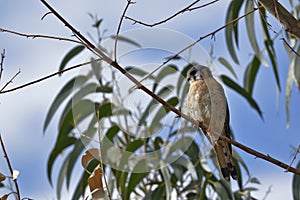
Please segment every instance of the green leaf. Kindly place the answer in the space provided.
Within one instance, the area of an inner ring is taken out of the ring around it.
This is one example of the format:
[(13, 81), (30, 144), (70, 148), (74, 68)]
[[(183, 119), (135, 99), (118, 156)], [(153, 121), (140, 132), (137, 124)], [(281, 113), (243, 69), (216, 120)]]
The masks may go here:
[[(159, 110), (156, 113), (149, 127), (150, 134), (152, 134), (159, 130), (160, 128), (159, 124), (160, 124), (161, 119), (163, 119), (170, 111), (165, 106), (161, 106)], [(171, 97), (171, 98), (167, 100), (167, 104), (168, 103), (173, 106), (173, 107), (177, 105), (179, 101), (177, 97)]]
[[(97, 62), (92, 62), (91, 65), (93, 72), (98, 81), (99, 81), (100, 85), (102, 85), (102, 80), (101, 69), (102, 71), (101, 62), (99, 61)], [(95, 59), (93, 58), (91, 58), (91, 61), (95, 61)]]
[[(227, 47), (232, 58), (236, 64), (239, 64), (239, 62), (236, 54), (234, 45), (233, 40), (233, 34), (235, 30), (237, 30), (238, 29), (233, 26), (235, 25), (230, 25), (225, 28), (225, 35), (227, 46)], [(236, 0), (238, 1), (233, 1), (230, 3), (226, 17), (226, 23), (230, 23), (231, 21), (235, 19), (238, 14), (239, 10), (238, 12), (240, 6), (239, 5), (243, 2), (240, 0)], [(237, 38), (237, 33), (236, 35), (236, 40)]]
[(294, 69), (295, 59), (292, 59), (290, 64), (286, 80), (286, 90), (285, 94), (286, 100), (286, 110), (287, 124), (287, 128), (289, 127), (290, 123), (290, 102), (291, 94), (294, 78)]
[(96, 92), (105, 93), (112, 93), (113, 91), (113, 89), (109, 86), (100, 86), (96, 88)]
[[(139, 123), (138, 125), (140, 126), (144, 124), (146, 124), (146, 121), (147, 117), (151, 114), (149, 109), (154, 110), (155, 107), (159, 105), (155, 99), (152, 99), (151, 101), (143, 112), (143, 114), (140, 118)], [(157, 96), (158, 96), (164, 99), (165, 98), (171, 93), (171, 91), (169, 87), (163, 87), (162, 90), (161, 88), (157, 94)]]
[[(87, 130), (83, 133), (81, 135), (80, 139), (77, 140), (72, 151), (70, 153), (69, 164), (66, 173), (64, 174), (66, 177), (66, 183), (67, 189), (69, 189), (71, 177), (72, 173), (78, 159), (82, 154), (82, 153), (85, 148), (89, 143), (92, 140), (89, 138), (94, 138), (94, 136), (97, 131), (98, 130), (91, 125), (96, 121), (92, 120), (91, 120), (90, 124)], [(95, 117), (94, 119), (96, 119)]]
[(44, 123), (43, 131), (45, 131), (47, 128), (51, 120), (58, 108), (62, 103), (72, 92), (75, 89), (79, 86), (83, 85), (87, 80), (88, 79), (84, 76), (78, 76), (72, 79), (63, 87), (55, 98), (52, 104), (51, 105), (46, 117), (46, 119)]
[[(296, 84), (299, 90), (300, 90), (300, 57), (296, 55), (295, 56), (294, 72), (294, 76)], [(299, 45), (297, 52), (299, 55), (300, 53), (300, 47)]]
[(55, 145), (49, 156), (47, 164), (47, 173), (48, 179), (51, 185), (52, 185), (52, 176), (51, 178), (52, 171), (54, 164), (54, 162), (59, 155), (67, 148), (72, 145), (77, 141), (77, 139), (73, 137), (64, 137), (63, 139), (57, 140)]
[(256, 77), (257, 77), (257, 73), (259, 69), (260, 63), (259, 59), (255, 56), (254, 56), (253, 60), (248, 65), (244, 75), (244, 86), (245, 90), (249, 93), (250, 96), (252, 96), (253, 89)]
[(82, 100), (73, 105), (72, 109), (70, 109), (63, 119), (59, 122), (59, 137), (63, 137), (68, 134), (70, 133), (70, 131), (88, 116), (92, 114), (94, 114), (95, 116), (97, 108), (99, 108), (99, 104), (97, 103), (95, 103), (89, 100)]
[(63, 70), (69, 61), (77, 55), (86, 48), (84, 47), (86, 46), (80, 45), (77, 46), (73, 48), (66, 54), (61, 63), (59, 69), (59, 71)]
[(211, 184), (214, 189), (219, 196), (220, 197), (223, 199), (233, 199), (233, 195), (229, 184), (223, 180), (222, 179), (218, 181), (216, 181)]
[[(141, 47), (141, 45), (133, 40), (123, 36), (118, 35), (118, 41), (126, 42), (127, 43), (137, 47)], [(110, 37), (115, 40), (116, 38), (116, 36), (114, 35)]]
[(274, 49), (273, 45), (273, 41), (269, 40), (271, 41), (265, 41), (265, 45), (270, 59), (272, 64), (272, 68), (274, 73), (277, 86), (277, 89), (278, 87), (279, 91), (281, 91), (281, 87), (279, 77), (277, 63), (275, 59), (276, 58)]
[[(300, 189), (299, 191), (300, 185), (300, 176), (296, 174), (294, 174), (292, 182), (292, 183), (293, 199), (296, 200), (300, 200)], [(300, 162), (298, 162), (297, 166), (296, 167), (299, 171), (300, 169)]]
[(221, 57), (218, 59), (220, 63), (226, 67), (237, 80), (237, 76), (233, 68), (225, 58)]
[(133, 172), (137, 171), (140, 172), (144, 170), (145, 170), (145, 173), (131, 173), (128, 184), (126, 194), (126, 199), (129, 199), (131, 192), (135, 190), (136, 186), (149, 174), (148, 169), (147, 163), (145, 159), (142, 159), (136, 164), (132, 171)]
[[(255, 34), (255, 33), (254, 14), (250, 14), (245, 17), (246, 22), (246, 26), (248, 35), (250, 42), (251, 45), (253, 49), (254, 50), (257, 57), (264, 66), (268, 66), (268, 64), (264, 58), (260, 49), (257, 42)], [(253, 10), (254, 6), (254, 2), (252, 1), (246, 1), (245, 12), (246, 13), (247, 13)]]
[[(81, 177), (78, 182), (73, 194), (72, 199), (73, 200), (77, 200), (81, 198), (79, 197), (84, 197), (85, 191), (86, 188), (88, 184), (87, 181), (90, 175), (90, 174), (85, 171), (84, 171), (81, 176)], [(99, 161), (94, 159), (95, 160), (90, 161), (86, 169), (88, 172), (92, 173), (95, 168), (99, 165)]]
[[(147, 75), (148, 73), (149, 72), (144, 72), (146, 71), (140, 69), (136, 67), (130, 66), (126, 67), (125, 66), (125, 70), (129, 72), (131, 74), (137, 75), (142, 77)], [(147, 78), (154, 79), (154, 76), (150, 76)]]
[(131, 141), (127, 146), (126, 145), (125, 151), (122, 156), (119, 163), (118, 168), (119, 169), (124, 169), (124, 170), (128, 169), (128, 165), (129, 157), (144, 144), (144, 141), (140, 139), (139, 139)]
[[(187, 72), (193, 65), (194, 64), (189, 64), (185, 66), (181, 72), (181, 76), (179, 76), (177, 83), (177, 89), (176, 94), (179, 96), (181, 89), (183, 88), (184, 91), (185, 87), (184, 86), (188, 84), (183, 84), (183, 83), (186, 79)], [(188, 89), (188, 87), (186, 87), (187, 91)], [(181, 92), (184, 93), (185, 93), (185, 91)], [(182, 97), (181, 99), (183, 99)]]
[[(159, 170), (162, 172), (162, 176), (164, 180), (165, 185), (166, 197), (165, 199), (168, 200), (170, 200), (171, 196), (172, 187), (171, 182), (171, 178), (170, 173), (167, 167), (163, 167), (168, 165), (165, 164), (167, 163), (160, 163), (162, 164), (162, 168)], [(162, 160), (161, 162), (163, 162)]]
[(155, 83), (154, 83), (152, 91), (155, 92), (157, 87), (158, 86), (159, 86), (163, 78), (164, 79), (166, 77), (175, 73), (179, 70), (178, 69), (175, 65), (169, 65), (165, 67), (158, 73), (158, 74), (155, 79)]
[(65, 174), (67, 170), (69, 164), (70, 154), (65, 158), (65, 159), (62, 165), (60, 170), (59, 171), (58, 179), (57, 184), (57, 190), (56, 188), (57, 195), (57, 199), (60, 199), (61, 197), (61, 192), (63, 187), (62, 187), (65, 176)]
[(260, 184), (261, 184), (258, 178), (254, 177), (253, 176), (250, 180), (251, 183)]
[(261, 118), (263, 119), (263, 116), (261, 111), (257, 103), (256, 102), (246, 90), (240, 86), (238, 84), (228, 77), (224, 75), (221, 76), (221, 77), (224, 83), (225, 84), (241, 95), (247, 100), (251, 107), (255, 109), (258, 113)]
[[(235, 19), (239, 17), (239, 13), (241, 8), (244, 1), (245, 0), (235, 0), (233, 4), (232, 17), (232, 19)], [(238, 24), (237, 22), (235, 26), (234, 24), (234, 32), (235, 40), (237, 47), (239, 47), (238, 34)]]

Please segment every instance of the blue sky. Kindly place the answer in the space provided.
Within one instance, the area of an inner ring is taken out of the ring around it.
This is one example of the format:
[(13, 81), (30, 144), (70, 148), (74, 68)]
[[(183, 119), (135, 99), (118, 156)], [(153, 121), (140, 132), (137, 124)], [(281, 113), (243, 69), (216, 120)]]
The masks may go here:
[[(12, 165), (21, 172), (18, 180), (22, 196), (37, 199), (55, 199), (55, 190), (50, 187), (46, 177), (46, 164), (49, 153), (55, 143), (57, 120), (53, 121), (45, 134), (43, 134), (42, 127), (50, 104), (59, 90), (77, 71), (77, 70), (63, 74), (61, 78), (57, 77), (21, 90), (0, 96), (0, 132), (5, 143)], [(276, 111), (276, 83), (270, 68), (261, 67), (259, 73), (254, 90), (254, 95), (264, 114), (264, 123), (243, 98), (228, 88), (225, 88), (231, 113), (231, 125), (235, 134), (236, 140), (263, 153), (268, 154), (286, 163), (291, 163), (291, 149), (289, 145), (298, 146), (300, 139), (299, 133), (300, 125), (299, 111), (300, 107), (299, 102), (300, 98), (299, 93), (294, 86), (292, 93), (291, 106), (291, 124), (289, 129), (286, 128), (285, 101), (285, 80), (289, 63), (281, 41), (275, 40), (276, 47), (279, 57), (279, 68), (282, 91), (279, 95), (278, 111)], [(0, 33), (0, 50), (6, 49), (5, 67), (1, 82), (1, 86), (21, 68), (21, 73), (9, 87), (17, 86), (56, 71), (61, 60), (67, 51), (75, 45), (70, 43), (40, 39), (28, 39), (5, 33)], [(48, 10), (37, 0), (12, 0), (0, 2), (0, 27), (25, 33), (55, 35), (68, 37), (72, 34), (54, 17), (49, 14), (43, 21), (39, 20)], [(80, 0), (76, 1), (64, 0), (62, 1), (49, 1), (60, 13), (84, 34), (88, 32), (94, 33), (91, 27), (92, 22), (87, 14), (89, 12), (93, 13), (104, 19), (102, 27), (108, 29), (107, 35), (114, 34), (123, 9), (126, 4), (125, 0), (102, 1), (90, 0)], [(204, 9), (183, 14), (166, 24), (159, 26), (159, 28), (166, 28), (177, 31), (193, 39), (197, 39), (223, 25), (227, 2), (222, 1)], [(241, 151), (237, 150), (247, 163), (252, 175), (259, 178), (261, 182), (260, 191), (254, 194), (259, 200), (263, 197), (269, 186), (273, 186), (267, 199), (291, 199), (291, 174), (286, 173), (280, 168)], [(130, 7), (128, 15), (146, 22), (155, 22), (170, 15), (192, 2), (168, 0), (153, 0), (145, 2), (138, 2)], [(214, 55), (229, 58), (224, 39), (224, 31), (216, 34), (216, 42), (208, 38), (202, 41), (199, 45), (209, 52), (212, 44), (214, 48)], [(242, 36), (240, 49), (248, 50), (239, 52), (240, 66), (234, 66), (239, 76), (238, 82), (242, 83), (242, 73), (251, 58), (251, 48), (246, 38)], [(121, 32), (143, 27), (125, 20)], [(90, 54), (85, 53), (69, 64), (76, 63), (88, 60)], [(2, 160), (0, 166), (1, 171), (8, 169)], [(221, 65), (217, 65), (221, 72), (229, 73)], [(274, 29), (281, 27), (272, 20)], [(239, 25), (243, 32), (243, 25)], [(52, 180), (57, 180), (55, 175)]]

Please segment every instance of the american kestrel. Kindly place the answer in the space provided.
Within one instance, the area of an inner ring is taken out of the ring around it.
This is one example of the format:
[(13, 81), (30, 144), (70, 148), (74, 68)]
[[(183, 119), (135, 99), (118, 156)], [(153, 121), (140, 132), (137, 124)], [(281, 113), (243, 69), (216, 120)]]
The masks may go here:
[(187, 98), (187, 105), (190, 116), (195, 120), (200, 122), (204, 130), (202, 130), (209, 139), (212, 145), (217, 158), (220, 170), (225, 180), (228, 181), (230, 180), (230, 176), (234, 179), (238, 179), (237, 171), (232, 158), (232, 149), (230, 144), (218, 138), (221, 135), (230, 138), (229, 119), (229, 112), (226, 98), (223, 87), (214, 79), (211, 72), (209, 68), (204, 66), (198, 65), (194, 65), (187, 73), (187, 79), (190, 84), (189, 90)]

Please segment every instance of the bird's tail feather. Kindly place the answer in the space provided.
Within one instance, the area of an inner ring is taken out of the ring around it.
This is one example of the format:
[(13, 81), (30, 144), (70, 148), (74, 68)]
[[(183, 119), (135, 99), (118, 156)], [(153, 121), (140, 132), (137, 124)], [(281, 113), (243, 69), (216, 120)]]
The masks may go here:
[(214, 146), (214, 150), (216, 154), (218, 163), (223, 177), (226, 181), (228, 181), (230, 180), (230, 176), (234, 179), (236, 180), (238, 177), (237, 171), (235, 165), (233, 161), (231, 152), (229, 147), (227, 143), (221, 140), (219, 140), (215, 142), (213, 146)]

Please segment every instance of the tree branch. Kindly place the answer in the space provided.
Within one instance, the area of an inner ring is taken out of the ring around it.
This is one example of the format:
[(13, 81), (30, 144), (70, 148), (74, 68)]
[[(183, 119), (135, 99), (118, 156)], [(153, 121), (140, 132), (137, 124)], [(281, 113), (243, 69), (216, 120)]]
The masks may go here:
[(3, 49), (3, 52), (1, 54), (0, 69), (0, 82), (1, 80), (3, 71), (3, 67), (5, 55), (5, 49)]
[(119, 36), (119, 35), (121, 28), (122, 23), (125, 15), (128, 9), (130, 4), (132, 4), (131, 0), (127, 0), (127, 3), (120, 19), (119, 26), (118, 24), (117, 32), (115, 37), (114, 48), (114, 60), (117, 61), (117, 44)]
[(208, 3), (204, 5), (193, 8), (190, 8), (194, 5), (196, 4), (201, 0), (197, 0), (195, 1), (186, 7), (177, 12), (171, 16), (161, 21), (154, 23), (150, 24), (142, 22), (127, 16), (125, 16), (125, 19), (127, 19), (131, 21), (133, 21), (133, 23), (137, 23), (145, 26), (152, 27), (165, 23), (170, 20), (174, 18), (180, 14), (181, 14), (187, 11), (190, 11), (201, 8), (205, 6), (207, 6), (218, 1), (219, 0), (216, 0), (210, 3)]
[(54, 36), (45, 35), (33, 34), (27, 34), (14, 31), (2, 28), (0, 28), (0, 32), (4, 32), (9, 33), (20, 36), (28, 38), (33, 38), (31, 39), (39, 38), (52, 39), (56, 40), (65, 41), (76, 43), (83, 44), (80, 41), (67, 38), (60, 37)]
[(13, 81), (21, 72), (20, 68), (19, 70), (6, 84), (0, 89), (0, 93), (2, 93), (2, 92), (9, 84), (13, 82)]
[[(97, 59), (90, 61), (76, 65), (73, 66), (57, 72), (51, 74), (41, 78), (27, 83), (14, 88), (8, 90), (2, 91), (12, 80), (7, 83), (0, 91), (0, 94), (7, 93), (24, 88), (25, 87), (32, 85), (45, 80), (57, 75), (61, 75), (63, 73), (67, 71), (69, 71), (82, 66), (90, 64), (96, 62), (100, 61), (102, 59)], [(17, 74), (12, 78), (13, 79)], [(19, 70), (18, 74), (20, 72)]]
[[(59, 19), (62, 23), (76, 34), (78, 38), (80, 38), (85, 44), (90, 49), (99, 56), (106, 62), (119, 71), (123, 74), (135, 84), (136, 84), (138, 88), (142, 90), (150, 96), (155, 99), (169, 110), (170, 110), (179, 116), (185, 119), (195, 125), (203, 129), (205, 128), (197, 121), (186, 115), (171, 105), (155, 94), (146, 87), (135, 78), (117, 63), (107, 56), (99, 49), (97, 48), (86, 38), (69, 23), (53, 8), (44, 0), (41, 0), (42, 3)], [(266, 156), (256, 151), (237, 142), (225, 137), (221, 137), (219, 138), (243, 150), (248, 153), (261, 158), (276, 165), (296, 174), (300, 175), (300, 171), (294, 168), (290, 167), (275, 159), (270, 157), (271, 156)], [(253, 12), (256, 10), (255, 8)]]
[[(11, 176), (12, 178), (13, 176), (13, 169), (12, 167), (6, 151), (5, 148), (4, 143), (2, 139), (1, 134), (0, 135), (0, 142), (4, 156), (4, 157), (6, 160)], [(17, 179), (13, 179), (14, 184), (15, 186), (16, 192), (13, 193), (16, 193), (17, 197), (18, 200), (21, 200), (20, 193), (17, 181)]]
[(285, 27), (287, 32), (288, 32), (292, 35), (297, 38), (298, 41), (300, 41), (300, 22), (290, 13), (276, 0), (258, 0), (266, 10), (270, 13), (277, 19), (278, 19), (281, 24)]

